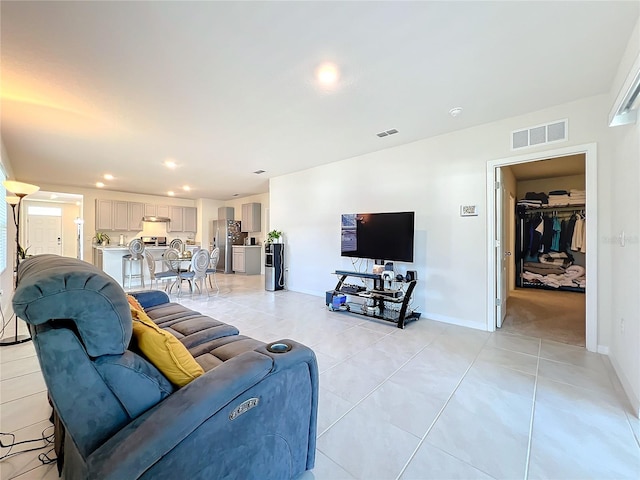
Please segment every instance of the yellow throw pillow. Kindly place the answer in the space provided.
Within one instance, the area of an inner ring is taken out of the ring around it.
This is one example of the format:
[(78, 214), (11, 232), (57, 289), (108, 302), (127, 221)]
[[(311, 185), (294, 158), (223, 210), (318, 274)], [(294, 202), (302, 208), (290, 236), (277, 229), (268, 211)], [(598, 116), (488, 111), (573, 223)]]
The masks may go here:
[(178, 387), (182, 387), (204, 373), (202, 367), (198, 364), (185, 346), (173, 335), (157, 326), (153, 321), (143, 310), (139, 310), (132, 305), (131, 310), (133, 321), (133, 335), (140, 350), (155, 367), (162, 372), (169, 381)]
[(127, 299), (131, 309), (134, 310), (134, 309), (139, 311), (144, 313), (144, 309), (139, 302), (134, 296), (127, 294)]

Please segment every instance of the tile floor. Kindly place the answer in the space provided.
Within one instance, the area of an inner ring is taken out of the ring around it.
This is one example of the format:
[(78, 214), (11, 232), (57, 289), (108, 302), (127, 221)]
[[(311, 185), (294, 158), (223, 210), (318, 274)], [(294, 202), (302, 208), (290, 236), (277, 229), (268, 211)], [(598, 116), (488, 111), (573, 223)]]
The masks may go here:
[[(401, 330), (357, 316), (327, 311), (322, 298), (288, 291), (265, 292), (262, 276), (218, 275), (221, 291), (217, 296), (184, 296), (177, 301), (238, 327), (242, 333), (266, 341), (290, 337), (314, 348), (321, 372), (320, 379), (317, 456), (315, 469), (302, 475), (300, 480), (379, 479), (640, 479), (639, 420), (632, 415), (607, 357), (565, 344), (499, 332), (492, 334), (422, 319)], [(15, 433), (17, 441), (50, 433), (45, 387), (31, 343), (1, 349), (0, 431)], [(47, 449), (19, 455), (0, 461), (1, 479), (57, 479), (55, 465), (42, 466), (37, 456)]]

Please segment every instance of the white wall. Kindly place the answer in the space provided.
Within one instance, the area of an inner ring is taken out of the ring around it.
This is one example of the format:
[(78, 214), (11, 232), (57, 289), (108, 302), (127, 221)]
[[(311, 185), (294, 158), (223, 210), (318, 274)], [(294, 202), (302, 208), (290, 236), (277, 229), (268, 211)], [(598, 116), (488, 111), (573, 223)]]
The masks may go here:
[[(612, 165), (609, 183), (614, 208), (610, 211), (611, 219), (610, 235), (604, 239), (605, 249), (612, 271), (611, 308), (609, 312), (611, 333), (610, 348), (610, 358), (637, 415), (640, 415), (640, 323), (640, 196), (638, 191), (640, 184), (640, 120), (634, 124), (610, 128), (615, 142), (614, 161)], [(640, 20), (631, 38), (617, 74), (610, 96), (611, 107), (634, 62), (640, 55)], [(622, 247), (619, 236), (624, 231), (626, 241)]]
[[(486, 329), (486, 307), (488, 282), (486, 232), (486, 161), (515, 156), (510, 150), (509, 137), (511, 131), (563, 118), (569, 118), (569, 141), (553, 148), (598, 142), (598, 185), (599, 210), (605, 218), (600, 223), (603, 235), (610, 230), (606, 212), (611, 210), (610, 164), (614, 161), (610, 133), (606, 123), (608, 96), (602, 95), (513, 118), (428, 139), (272, 179), (270, 185), (271, 222), (286, 232), (290, 289), (321, 296), (337, 282), (331, 272), (336, 268), (351, 269), (350, 261), (340, 257), (339, 242), (340, 213), (412, 210), (416, 211), (415, 262), (410, 267), (418, 271), (419, 282), (415, 292), (415, 304), (426, 318)], [(610, 340), (610, 290), (604, 287), (614, 281), (610, 269), (603, 268), (598, 283), (604, 298), (599, 299), (599, 321), (598, 344), (608, 345)], [(477, 204), (480, 214), (476, 217), (459, 217), (461, 204)], [(527, 150), (533, 153), (552, 149), (543, 146)], [(402, 273), (410, 265), (398, 265)]]

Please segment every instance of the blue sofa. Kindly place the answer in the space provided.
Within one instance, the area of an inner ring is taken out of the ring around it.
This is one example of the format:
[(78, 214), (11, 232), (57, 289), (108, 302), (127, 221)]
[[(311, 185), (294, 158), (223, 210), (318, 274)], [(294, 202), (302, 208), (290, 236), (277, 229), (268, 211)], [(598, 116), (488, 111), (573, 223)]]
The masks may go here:
[(206, 373), (178, 390), (131, 345), (132, 319), (125, 292), (112, 278), (86, 262), (53, 255), (38, 255), (20, 263), (13, 304), (16, 314), (28, 323), (52, 404), (65, 430), (63, 474), (65, 479), (131, 480), (136, 479), (292, 479), (313, 468), (315, 459), (318, 376), (315, 355), (310, 349), (289, 339), (277, 342), (291, 347), (280, 353), (269, 344), (240, 335), (236, 328), (171, 302), (163, 291), (140, 292), (135, 295), (147, 313), (160, 327), (173, 333), (187, 348)]

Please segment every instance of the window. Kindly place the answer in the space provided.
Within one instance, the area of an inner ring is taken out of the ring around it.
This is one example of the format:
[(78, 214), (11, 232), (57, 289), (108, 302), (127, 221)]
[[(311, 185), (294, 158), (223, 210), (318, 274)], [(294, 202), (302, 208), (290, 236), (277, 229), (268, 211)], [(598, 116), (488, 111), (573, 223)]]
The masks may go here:
[(2, 184), (2, 182), (7, 179), (5, 173), (0, 163), (0, 273), (5, 271), (7, 264), (7, 209), (9, 208), (6, 202), (6, 190)]
[(28, 216), (62, 216), (62, 209), (59, 207), (50, 207), (32, 206), (28, 206)]

